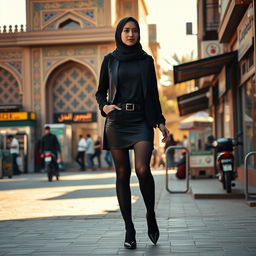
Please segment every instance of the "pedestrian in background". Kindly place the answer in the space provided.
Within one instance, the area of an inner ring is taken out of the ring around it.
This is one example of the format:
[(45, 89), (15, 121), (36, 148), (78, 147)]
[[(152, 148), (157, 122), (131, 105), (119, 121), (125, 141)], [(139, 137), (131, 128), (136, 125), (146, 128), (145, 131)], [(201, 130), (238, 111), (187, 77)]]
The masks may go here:
[(41, 156), (43, 159), (45, 151), (49, 151), (54, 155), (53, 160), (53, 162), (55, 169), (57, 181), (59, 178), (59, 166), (57, 161), (59, 157), (60, 158), (61, 158), (60, 154), (61, 150), (60, 144), (56, 135), (51, 133), (51, 129), (50, 126), (46, 125), (44, 129), (44, 134), (41, 140), (40, 148)]
[[(166, 164), (168, 164), (168, 168), (175, 167), (175, 163), (174, 159), (175, 151), (174, 149), (170, 149), (167, 154), (167, 159)], [(174, 140), (173, 134), (170, 134), (168, 137), (167, 141), (166, 141), (164, 149), (165, 149), (166, 152), (166, 149), (170, 146), (174, 146), (178, 143)]]
[(92, 161), (94, 161), (95, 156), (97, 158), (98, 166), (99, 170), (101, 167), (101, 161), (102, 145), (102, 140), (100, 136), (99, 135), (94, 143), (94, 153), (92, 157)]
[(154, 148), (152, 152), (151, 165), (152, 168), (156, 168), (157, 160), (157, 158), (158, 152), (156, 148)]
[(86, 137), (86, 145), (87, 143), (86, 152), (86, 164), (89, 169), (94, 170), (94, 164), (92, 159), (94, 152), (94, 144), (93, 139), (92, 139), (90, 134), (87, 134)]
[(86, 170), (85, 161), (85, 154), (87, 146), (87, 144), (85, 138), (84, 139), (83, 135), (79, 135), (79, 139), (78, 146), (77, 150), (76, 161), (79, 165), (80, 167), (80, 171), (84, 171)]
[(112, 154), (110, 150), (106, 150), (105, 153), (104, 159), (108, 165), (109, 168), (112, 168), (113, 166), (113, 161)]
[(183, 146), (189, 150), (190, 150), (190, 145), (189, 140), (187, 136), (188, 135), (183, 135)]
[(135, 153), (135, 170), (139, 180), (140, 188), (147, 210), (148, 236), (155, 245), (159, 237), (159, 231), (154, 210), (155, 204), (155, 189), (154, 180), (150, 168), (150, 161), (153, 148), (153, 139), (154, 135), (153, 128), (157, 126), (163, 134), (163, 142), (165, 142), (169, 132), (165, 125), (165, 118), (163, 117), (158, 94), (157, 83), (153, 58), (143, 51), (140, 41), (140, 29), (137, 20), (131, 17), (126, 17), (121, 20), (117, 26), (115, 36), (116, 46), (116, 50), (104, 57), (101, 69), (98, 89), (96, 93), (96, 98), (103, 116), (107, 117), (104, 132), (103, 148), (111, 150), (115, 165), (116, 171), (116, 190), (120, 208), (125, 224), (126, 233), (125, 238), (124, 247), (130, 249), (136, 249), (136, 231), (132, 220), (131, 205), (130, 177), (131, 173), (129, 154), (129, 149), (133, 149)]
[(9, 140), (10, 146), (10, 153), (12, 157), (12, 169), (13, 175), (17, 175), (21, 174), (21, 170), (20, 172), (17, 162), (17, 158), (19, 154), (19, 141), (12, 135), (8, 135), (7, 138)]

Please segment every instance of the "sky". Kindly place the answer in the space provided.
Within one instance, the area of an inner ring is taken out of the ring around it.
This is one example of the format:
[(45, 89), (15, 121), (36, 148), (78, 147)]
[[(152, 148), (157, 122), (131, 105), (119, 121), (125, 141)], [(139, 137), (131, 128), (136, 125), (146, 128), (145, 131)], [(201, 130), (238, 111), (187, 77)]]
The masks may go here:
[[(197, 37), (194, 35), (186, 35), (186, 22), (193, 22), (193, 33), (196, 33), (197, 21), (196, 22), (197, 10), (196, 8), (197, 4), (197, 0), (146, 0), (148, 8), (149, 14), (147, 18), (149, 24), (157, 24), (157, 39), (160, 44), (160, 65), (167, 67), (164, 59), (166, 59), (172, 63), (177, 64), (172, 60), (172, 56), (175, 52), (180, 57), (188, 55), (194, 50), (194, 56), (197, 56)], [(7, 25), (18, 25), (26, 23), (25, 12), (25, 4), (26, 0), (0, 0), (0, 26)]]

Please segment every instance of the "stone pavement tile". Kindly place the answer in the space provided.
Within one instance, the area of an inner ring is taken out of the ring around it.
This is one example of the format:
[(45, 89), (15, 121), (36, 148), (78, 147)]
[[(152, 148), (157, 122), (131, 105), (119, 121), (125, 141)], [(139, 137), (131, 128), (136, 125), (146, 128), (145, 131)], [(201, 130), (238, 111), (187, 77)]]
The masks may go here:
[(71, 255), (82, 254), (86, 255), (92, 253), (96, 250), (97, 250), (97, 248), (88, 246), (71, 246), (66, 248), (60, 253), (63, 255)]
[[(200, 252), (199, 255), (202, 256), (225, 256), (225, 253), (221, 250), (219, 251), (214, 251)], [(242, 256), (244, 255), (239, 255)]]
[(248, 248), (241, 244), (223, 244), (222, 246), (224, 251), (227, 252), (249, 252)]
[(171, 247), (171, 252), (187, 253), (191, 253), (195, 252), (193, 253), (207, 252), (216, 251), (220, 251), (220, 248), (218, 247), (210, 247), (212, 246), (206, 247), (199, 247), (188, 245), (174, 245), (172, 246)]
[(205, 248), (203, 247), (209, 248), (211, 247), (216, 248), (220, 248), (218, 249), (222, 250), (222, 245), (219, 243), (215, 242), (211, 240), (207, 241), (195, 241), (195, 243), (196, 247), (201, 248)]
[[(37, 256), (50, 256), (50, 253), (48, 252), (34, 252), (30, 255)], [(61, 252), (54, 252), (54, 256), (62, 256)]]
[(17, 250), (10, 251), (6, 254), (3, 254), (7, 256), (12, 255), (16, 255), (14, 256), (19, 255), (31, 255), (34, 251), (35, 253), (35, 250), (25, 249), (21, 250), (23, 249), (15, 249)]
[(239, 252), (226, 252), (225, 251), (224, 256), (255, 256), (256, 254), (254, 253), (247, 252), (243, 252), (237, 251)]
[(93, 255), (102, 255), (100, 256), (107, 255), (117, 255), (119, 250), (119, 248), (98, 248), (94, 250), (93, 251)]
[(170, 241), (170, 246), (181, 245), (185, 245), (185, 246), (187, 245), (194, 246), (195, 244), (194, 240), (182, 240), (184, 239), (178, 240), (173, 239), (171, 240)]
[[(117, 255), (128, 256), (144, 256), (145, 254), (146, 253), (136, 250), (138, 249), (134, 250), (130, 250), (124, 249), (123, 250), (119, 250)], [(92, 256), (94, 255), (89, 255)]]
[(250, 248), (251, 249), (256, 249), (256, 243), (254, 242), (248, 242), (244, 241), (242, 244), (246, 247)]
[(153, 246), (153, 245), (142, 247), (138, 243), (137, 249), (135, 250), (128, 250), (124, 248), (123, 249), (119, 249), (118, 254), (119, 255), (155, 255), (170, 255), (170, 248), (159, 246)]

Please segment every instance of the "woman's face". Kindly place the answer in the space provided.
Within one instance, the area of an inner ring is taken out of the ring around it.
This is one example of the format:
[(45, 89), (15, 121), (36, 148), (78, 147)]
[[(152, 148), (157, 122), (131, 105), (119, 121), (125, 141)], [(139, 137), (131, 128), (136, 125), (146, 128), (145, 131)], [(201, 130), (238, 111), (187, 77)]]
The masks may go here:
[(132, 21), (128, 21), (123, 28), (121, 35), (121, 39), (124, 44), (128, 46), (132, 46), (136, 44), (138, 40), (139, 36), (139, 32), (137, 27), (135, 23)]

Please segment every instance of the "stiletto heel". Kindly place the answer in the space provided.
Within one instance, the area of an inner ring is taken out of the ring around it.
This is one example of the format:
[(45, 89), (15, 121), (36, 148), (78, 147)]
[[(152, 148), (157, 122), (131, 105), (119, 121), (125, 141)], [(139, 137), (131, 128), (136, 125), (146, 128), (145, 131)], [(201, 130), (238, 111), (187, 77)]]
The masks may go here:
[(160, 233), (159, 232), (158, 226), (156, 221), (155, 214), (151, 217), (150, 218), (148, 214), (146, 215), (148, 227), (148, 235), (151, 241), (156, 245), (159, 238)]
[(126, 232), (124, 246), (127, 249), (136, 249), (137, 245), (135, 237), (136, 233), (136, 231), (134, 230), (126, 230)]

